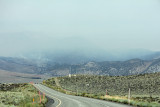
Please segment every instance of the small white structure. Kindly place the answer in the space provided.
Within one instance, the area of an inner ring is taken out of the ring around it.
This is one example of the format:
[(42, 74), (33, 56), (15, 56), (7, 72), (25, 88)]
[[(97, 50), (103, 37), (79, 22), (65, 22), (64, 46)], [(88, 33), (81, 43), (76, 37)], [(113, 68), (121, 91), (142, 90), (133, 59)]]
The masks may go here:
[(69, 74), (70, 79), (71, 78), (71, 74)]

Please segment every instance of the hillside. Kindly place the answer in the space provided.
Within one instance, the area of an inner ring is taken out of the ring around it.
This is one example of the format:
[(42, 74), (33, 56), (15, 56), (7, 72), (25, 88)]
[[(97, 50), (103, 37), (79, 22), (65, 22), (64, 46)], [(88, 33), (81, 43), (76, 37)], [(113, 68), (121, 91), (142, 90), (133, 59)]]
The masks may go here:
[(98, 62), (94, 62), (94, 61), (81, 64), (72, 65), (66, 64), (56, 64), (54, 65), (48, 64), (46, 68), (50, 73), (53, 76), (62, 76), (70, 74), (86, 74), (103, 75), (119, 76), (122, 75), (133, 75), (138, 74), (149, 73), (160, 72), (160, 59), (149, 60), (134, 59), (130, 59), (132, 60), (122, 61), (112, 61)]
[(53, 63), (49, 61), (42, 61), (41, 63), (41, 60), (33, 60), (17, 58), (4, 57), (0, 57), (0, 70), (6, 71), (13, 72), (28, 74), (34, 74), (52, 76), (63, 76), (71, 74), (82, 74), (101, 75), (119, 76), (124, 75), (132, 75), (148, 73), (160, 72), (160, 58), (158, 59), (149, 60), (133, 59), (125, 61), (108, 61), (100, 62), (90, 61), (85, 63), (73, 64), (65, 64)]
[[(79, 93), (92, 95), (101, 96), (105, 96), (106, 94), (106, 88), (107, 90), (107, 95), (114, 96), (123, 96), (127, 97), (129, 88), (130, 88), (131, 94), (131, 99), (135, 99), (140, 101), (155, 102), (159, 102), (160, 104), (160, 73), (154, 73), (150, 74), (137, 75), (127, 76), (104, 76), (86, 75), (73, 75), (70, 77), (66, 76), (64, 77), (52, 78), (45, 81), (43, 83), (47, 84), (47, 85), (56, 87), (56, 86), (69, 91)], [(57, 86), (57, 82), (58, 80), (58, 84)]]
[[(64, 89), (75, 91), (77, 90), (80, 92), (91, 93), (104, 94), (104, 96), (106, 92), (106, 88), (108, 90), (108, 94), (111, 95), (121, 95), (123, 96), (128, 94), (128, 89), (131, 88), (132, 95), (142, 95), (153, 96), (151, 95), (159, 96), (160, 94), (160, 73), (153, 73), (151, 74), (146, 74), (127, 76), (105, 76), (87, 75), (74, 75), (71, 77), (66, 76), (64, 77), (58, 77), (59, 83)], [(47, 80), (47, 82), (53, 85), (55, 85), (55, 80), (54, 78), (52, 79)]]
[(27, 83), (32, 81), (33, 82), (41, 82), (44, 78), (48, 78), (48, 76), (44, 75), (42, 75), (41, 70), (42, 72), (42, 67), (39, 66), (37, 62), (32, 60), (26, 59), (17, 58), (7, 57), (0, 57), (0, 83)]
[(40, 72), (39, 71), (37, 65), (35, 62), (30, 60), (18, 58), (6, 57), (0, 57), (0, 69), (3, 70), (14, 72), (24, 73), (28, 73), (32, 74)]

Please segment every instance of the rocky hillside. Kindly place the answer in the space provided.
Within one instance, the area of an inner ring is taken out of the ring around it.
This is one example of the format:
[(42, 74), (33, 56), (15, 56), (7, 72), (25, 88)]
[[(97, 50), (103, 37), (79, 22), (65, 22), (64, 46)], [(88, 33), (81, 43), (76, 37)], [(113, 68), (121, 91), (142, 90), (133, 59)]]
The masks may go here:
[[(75, 92), (78, 90), (78, 92), (83, 93), (92, 93), (102, 95), (100, 94), (105, 95), (106, 93), (106, 88), (107, 90), (109, 95), (116, 95), (123, 96), (128, 95), (128, 89), (130, 88), (133, 96), (145, 96), (145, 95), (149, 97), (154, 96), (158, 96), (160, 95), (159, 91), (160, 87), (160, 72), (156, 73), (146, 74), (135, 75), (125, 76), (107, 76), (89, 75), (74, 75), (70, 76), (58, 77), (51, 78), (45, 81), (45, 83), (51, 85), (51, 86), (55, 86), (55, 85), (64, 89), (69, 90)], [(58, 86), (57, 84), (56, 80), (57, 82), (58, 80)], [(160, 97), (159, 100), (160, 102)]]
[(39, 74), (53, 76), (62, 76), (72, 74), (86, 74), (105, 75), (115, 76), (122, 75), (133, 75), (138, 74), (149, 73), (160, 72), (160, 59), (146, 60), (137, 59), (133, 59), (125, 61), (114, 61), (96, 62), (92, 61), (84, 63), (78, 64), (62, 64), (47, 62), (43, 62), (24, 59), (16, 58), (14, 58), (0, 57), (0, 70), (2, 70), (12, 72), (24, 73), (35, 74)]
[(160, 72), (160, 59), (156, 59), (148, 61), (143, 60), (139, 59), (131, 59), (133, 60), (123, 61), (114, 61), (96, 62), (88, 62), (83, 64), (71, 65), (64, 64), (62, 65), (57, 64), (52, 66), (47, 67), (48, 71), (50, 71), (50, 75), (51, 74), (54, 76), (66, 75), (71, 74), (87, 74), (104, 75), (109, 75), (113, 76), (122, 75), (133, 75), (138, 74), (149, 73)]

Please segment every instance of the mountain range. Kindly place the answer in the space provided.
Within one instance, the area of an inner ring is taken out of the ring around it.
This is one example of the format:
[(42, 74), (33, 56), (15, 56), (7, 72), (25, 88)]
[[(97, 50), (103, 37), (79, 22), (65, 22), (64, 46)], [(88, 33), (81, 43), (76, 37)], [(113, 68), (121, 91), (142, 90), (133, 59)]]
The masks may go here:
[[(78, 59), (84, 58), (80, 57), (76, 58), (76, 57), (70, 55), (61, 57), (57, 57), (57, 59), (55, 60), (62, 59), (58, 61), (60, 62), (54, 60), (51, 56), (44, 59), (29, 59), (25, 58), (5, 57), (0, 57), (0, 70), (2, 70), (8, 72), (14, 72), (24, 74), (30, 74), (34, 75), (34, 74), (38, 75), (53, 76), (62, 76), (72, 74), (85, 74), (104, 75), (116, 76), (125, 75), (134, 75), (138, 74), (149, 73), (160, 72), (160, 53), (158, 52), (155, 53), (151, 55), (145, 56), (141, 59), (137, 58), (131, 59), (124, 61), (97, 61), (93, 61), (93, 59), (88, 59), (78, 63)], [(66, 61), (64, 62), (63, 63), (63, 58)], [(74, 60), (71, 64), (71, 62), (69, 61)], [(6, 74), (4, 73), (0, 73), (1, 74)], [(67, 63), (67, 59), (69, 60)], [(77, 63), (73, 63), (74, 61)], [(24, 76), (20, 76), (18, 77), (22, 77)]]

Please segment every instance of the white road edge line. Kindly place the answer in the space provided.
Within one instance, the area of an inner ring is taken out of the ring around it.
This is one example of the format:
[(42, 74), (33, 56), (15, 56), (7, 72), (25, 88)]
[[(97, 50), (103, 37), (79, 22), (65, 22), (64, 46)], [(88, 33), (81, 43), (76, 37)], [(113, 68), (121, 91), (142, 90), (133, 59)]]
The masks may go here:
[[(59, 104), (55, 107), (59, 107), (62, 103), (61, 100), (56, 97), (52, 96), (53, 95), (48, 95), (49, 96), (58, 100), (59, 102)], [(50, 93), (49, 91), (41, 87), (41, 89), (47, 92)], [(106, 106), (109, 107), (111, 106)], [(47, 94), (46, 92), (46, 96)]]
[[(59, 104), (55, 107), (59, 107), (62, 103), (63, 102), (59, 99), (53, 96), (46, 93), (44, 93), (50, 97), (52, 97), (54, 100), (54, 98), (58, 100), (59, 102)], [(50, 92), (43, 88), (41, 89), (44, 90), (49, 93), (50, 93)]]

